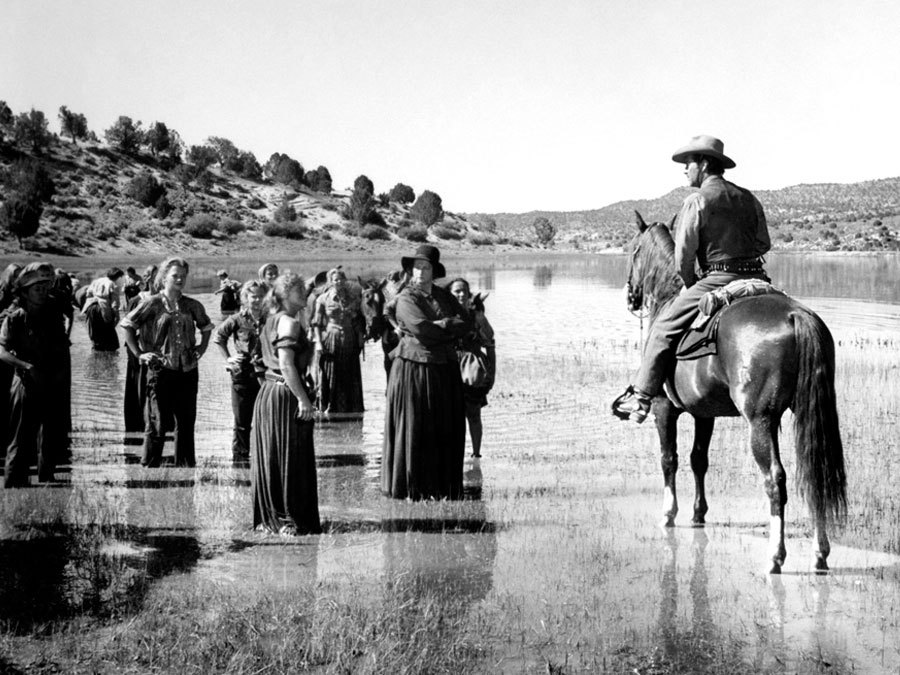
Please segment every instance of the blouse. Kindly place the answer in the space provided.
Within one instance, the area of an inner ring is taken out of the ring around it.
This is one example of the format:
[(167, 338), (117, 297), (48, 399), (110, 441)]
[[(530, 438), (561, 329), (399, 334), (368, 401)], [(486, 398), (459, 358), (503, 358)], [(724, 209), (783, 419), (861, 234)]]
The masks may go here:
[[(193, 298), (182, 296), (173, 305), (163, 293), (150, 296), (138, 304), (119, 324), (122, 328), (131, 328), (139, 331), (146, 340), (145, 350), (159, 353), (163, 356), (165, 368), (186, 372), (197, 368), (198, 362), (195, 350), (196, 344), (196, 331), (208, 332), (213, 330), (213, 326), (202, 304)], [(146, 333), (142, 330), (145, 326), (149, 327)]]

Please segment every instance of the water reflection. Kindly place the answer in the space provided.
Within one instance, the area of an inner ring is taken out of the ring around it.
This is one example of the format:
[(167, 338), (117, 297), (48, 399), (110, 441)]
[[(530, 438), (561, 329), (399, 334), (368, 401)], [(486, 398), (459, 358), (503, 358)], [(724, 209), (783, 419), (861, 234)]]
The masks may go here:
[(664, 653), (669, 659), (687, 662), (693, 661), (690, 651), (697, 652), (698, 657), (707, 656), (705, 647), (717, 638), (711, 614), (708, 593), (708, 579), (705, 561), (705, 555), (709, 540), (705, 528), (692, 529), (693, 535), (691, 546), (691, 569), (689, 587), (691, 606), (691, 630), (686, 632), (679, 630), (678, 615), (678, 586), (677, 563), (679, 543), (675, 529), (666, 529), (667, 561), (662, 573), (660, 585), (660, 599), (658, 625)]
[(540, 289), (550, 288), (553, 278), (553, 271), (550, 266), (542, 265), (534, 268), (533, 275), (533, 287)]
[(37, 534), (31, 532), (27, 540), (0, 540), (0, 621), (4, 622), (8, 630), (17, 634), (28, 634), (35, 630), (53, 631), (54, 623), (81, 614), (103, 617), (126, 616), (139, 611), (152, 581), (170, 574), (190, 570), (200, 557), (200, 547), (193, 537), (174, 534), (160, 534), (137, 528), (118, 528), (114, 531), (75, 527)]

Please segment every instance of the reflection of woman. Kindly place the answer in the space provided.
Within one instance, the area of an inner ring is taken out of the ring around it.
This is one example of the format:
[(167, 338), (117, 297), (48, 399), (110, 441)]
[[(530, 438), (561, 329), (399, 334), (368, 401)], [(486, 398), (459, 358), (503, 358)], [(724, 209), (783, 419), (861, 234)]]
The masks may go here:
[(260, 348), (262, 363), (266, 368), (265, 377), (253, 411), (251, 442), (251, 492), (253, 496), (253, 528), (286, 534), (304, 534), (320, 532), (313, 434), (314, 409), (303, 377), (312, 352), (299, 316), (307, 300), (303, 279), (297, 275), (286, 274), (277, 278), (268, 296), (270, 310), (260, 334)]
[(471, 329), (471, 324), (462, 318), (460, 305), (449, 292), (433, 284), (433, 279), (446, 276), (437, 247), (422, 244), (413, 256), (402, 258), (402, 266), (410, 272), (410, 283), (397, 297), (392, 313), (401, 337), (394, 356), (388, 384), (382, 464), (382, 491), (395, 498), (461, 498), (465, 442), (465, 421), (462, 385), (455, 347), (456, 340)]
[[(160, 291), (144, 300), (121, 321), (129, 348), (147, 368), (147, 400), (145, 406), (145, 435), (142, 463), (148, 467), (160, 467), (165, 439), (165, 420), (174, 420), (175, 451), (175, 466), (196, 466), (194, 428), (196, 417), (198, 385), (198, 362), (207, 349), (213, 327), (201, 302), (182, 294), (189, 269), (187, 261), (173, 256), (160, 264), (155, 284)], [(144, 346), (138, 341), (138, 333), (145, 325), (148, 329)], [(201, 343), (196, 345), (196, 333), (201, 331)]]
[[(262, 313), (262, 303), (265, 292), (262, 281), (248, 280), (240, 290), (241, 310), (227, 317), (215, 330), (212, 340), (226, 360), (226, 367), (231, 377), (231, 396), (234, 425), (232, 448), (232, 458), (234, 462), (245, 463), (250, 459), (250, 435), (255, 401), (260, 389), (255, 363), (258, 356), (260, 324)], [(228, 346), (229, 339), (233, 341), (234, 353), (230, 353)]]
[(69, 357), (69, 343), (62, 316), (55, 304), (50, 301), (50, 292), (55, 274), (53, 267), (46, 263), (30, 263), (23, 268), (16, 281), (17, 301), (5, 314), (0, 330), (0, 360), (16, 369), (10, 392), (9, 442), (7, 447), (4, 484), (8, 488), (29, 486), (29, 467), (36, 458), (38, 469), (38, 479), (43, 482), (53, 480), (55, 464), (67, 449), (69, 411), (63, 407), (70, 402), (65, 390)]
[(464, 279), (458, 278), (452, 281), (449, 286), (450, 291), (463, 308), (465, 314), (471, 317), (475, 329), (461, 339), (458, 346), (460, 356), (466, 352), (476, 354), (485, 365), (485, 379), (483, 384), (478, 386), (463, 383), (466, 417), (468, 422), (474, 457), (480, 457), (482, 430), (481, 409), (487, 405), (487, 396), (494, 383), (496, 371), (496, 356), (493, 330), (485, 315), (483, 303), (474, 303), (468, 282)]
[(360, 362), (360, 353), (363, 342), (364, 322), (360, 305), (360, 298), (351, 294), (343, 269), (337, 268), (329, 272), (329, 288), (319, 295), (316, 301), (312, 322), (315, 331), (316, 347), (320, 350), (318, 363), (319, 409), (331, 413), (360, 413), (364, 411)]

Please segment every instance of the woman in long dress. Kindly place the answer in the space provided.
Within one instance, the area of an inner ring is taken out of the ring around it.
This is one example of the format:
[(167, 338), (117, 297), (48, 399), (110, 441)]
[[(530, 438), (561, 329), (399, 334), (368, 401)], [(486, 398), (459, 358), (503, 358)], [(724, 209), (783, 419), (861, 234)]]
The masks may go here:
[(253, 526), (257, 529), (284, 534), (312, 534), (321, 532), (318, 509), (317, 482), (313, 440), (314, 408), (310, 399), (310, 391), (304, 377), (312, 350), (299, 317), (306, 302), (304, 279), (289, 273), (276, 278), (268, 298), (270, 310), (260, 335), (261, 360), (267, 371), (254, 407), (251, 441), (251, 490), (253, 497)]
[(400, 342), (395, 350), (388, 385), (381, 479), (383, 492), (396, 499), (461, 499), (465, 443), (465, 413), (462, 384), (455, 346), (457, 339), (471, 330), (471, 323), (462, 318), (460, 305), (447, 290), (433, 284), (433, 280), (446, 276), (437, 247), (422, 244), (413, 256), (402, 258), (402, 267), (410, 273), (410, 284), (396, 297), (392, 319), (398, 328)]
[(361, 309), (361, 297), (352, 293), (342, 269), (336, 268), (329, 272), (329, 287), (316, 300), (312, 322), (315, 334), (316, 346), (319, 350), (318, 369), (318, 408), (326, 413), (362, 413), (364, 410), (360, 355), (363, 342), (364, 320)]

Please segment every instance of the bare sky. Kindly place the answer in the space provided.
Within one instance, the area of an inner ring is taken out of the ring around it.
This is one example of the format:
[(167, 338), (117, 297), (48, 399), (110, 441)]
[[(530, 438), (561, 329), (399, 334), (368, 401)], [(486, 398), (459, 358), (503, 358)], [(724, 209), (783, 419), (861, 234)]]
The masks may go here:
[(814, 182), (851, 182), (900, 175), (900, 48), (895, 37), (900, 24), (900, 2), (827, 0), (714, 2), (614, 0), (389, 0), (180, 1), (4, 0), (0, 7), (0, 97), (17, 113), (33, 107), (44, 111), (55, 130), (60, 104), (85, 115), (98, 136), (122, 114), (147, 124), (158, 120), (177, 130), (188, 144), (200, 144), (210, 135), (225, 136), (263, 162), (274, 152), (288, 153), (308, 169), (325, 164), (338, 188), (349, 187), (361, 172), (371, 177), (378, 193), (400, 182), (439, 193), (448, 211), (587, 210), (625, 199), (657, 197), (685, 182), (670, 154), (695, 134), (717, 134), (738, 166), (727, 177), (753, 190)]

